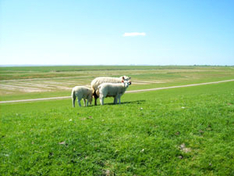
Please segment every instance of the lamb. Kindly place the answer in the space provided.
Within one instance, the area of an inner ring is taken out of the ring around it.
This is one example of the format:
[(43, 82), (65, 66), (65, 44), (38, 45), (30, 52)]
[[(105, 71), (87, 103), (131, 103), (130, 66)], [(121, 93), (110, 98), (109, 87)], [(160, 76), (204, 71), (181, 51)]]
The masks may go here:
[(98, 96), (96, 92), (98, 88), (98, 86), (102, 84), (103, 83), (121, 83), (123, 81), (127, 81), (131, 79), (131, 77), (125, 76), (121, 76), (120, 78), (108, 77), (98, 77), (94, 79), (91, 83), (91, 86), (95, 100), (95, 105), (97, 105), (97, 100)]
[(97, 95), (100, 96), (100, 104), (103, 105), (104, 105), (104, 98), (107, 97), (114, 97), (114, 104), (117, 104), (118, 99), (119, 100), (119, 104), (121, 103), (120, 99), (121, 97), (125, 92), (129, 85), (131, 85), (131, 81), (122, 81), (122, 83), (102, 83), (102, 84), (98, 86)]
[[(81, 104), (80, 101), (83, 97), (84, 105), (84, 106), (88, 106), (88, 101), (91, 105), (92, 101), (92, 89), (89, 88), (84, 86), (77, 86), (73, 88), (72, 91), (71, 96), (72, 100), (72, 104), (74, 108), (75, 106), (75, 101), (77, 96), (78, 100), (78, 103), (81, 108)], [(86, 102), (86, 98), (87, 100), (87, 105)]]

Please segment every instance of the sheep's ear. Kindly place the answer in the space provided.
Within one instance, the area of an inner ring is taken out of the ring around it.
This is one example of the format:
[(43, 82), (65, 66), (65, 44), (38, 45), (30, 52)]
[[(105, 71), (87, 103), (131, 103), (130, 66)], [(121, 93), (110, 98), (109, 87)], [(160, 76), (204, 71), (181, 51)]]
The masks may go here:
[(122, 80), (122, 83), (124, 83), (124, 80)]
[(122, 78), (124, 81), (124, 76)]

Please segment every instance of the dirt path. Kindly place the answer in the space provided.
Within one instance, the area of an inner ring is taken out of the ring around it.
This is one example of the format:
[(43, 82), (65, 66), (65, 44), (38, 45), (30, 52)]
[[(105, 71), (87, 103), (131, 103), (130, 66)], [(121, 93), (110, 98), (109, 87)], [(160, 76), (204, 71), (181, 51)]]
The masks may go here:
[[(234, 81), (234, 79), (230, 79), (232, 80), (227, 80), (212, 82), (200, 83), (196, 84), (192, 84), (177, 86), (163, 87), (147, 89), (138, 90), (126, 91), (126, 93), (134, 93), (141, 92), (152, 91), (168, 89), (179, 88), (187, 87), (198, 86), (204, 85), (215, 84), (221, 83), (230, 82)], [(17, 100), (1, 101), (0, 100), (0, 104), (7, 103), (11, 103), (26, 102), (39, 101), (52, 100), (67, 99), (72, 97), (69, 96), (65, 96), (61, 97), (57, 97), (43, 98), (31, 99)]]
[(198, 86), (203, 85), (216, 84), (221, 83), (230, 82), (234, 81), (234, 79), (230, 79), (232, 80), (227, 80), (212, 82), (201, 83), (195, 84), (184, 85), (178, 86), (162, 87), (156, 88), (146, 89), (138, 90), (126, 91), (126, 93), (130, 93), (143, 92), (150, 91), (161, 90), (165, 89), (180, 88), (187, 87)]

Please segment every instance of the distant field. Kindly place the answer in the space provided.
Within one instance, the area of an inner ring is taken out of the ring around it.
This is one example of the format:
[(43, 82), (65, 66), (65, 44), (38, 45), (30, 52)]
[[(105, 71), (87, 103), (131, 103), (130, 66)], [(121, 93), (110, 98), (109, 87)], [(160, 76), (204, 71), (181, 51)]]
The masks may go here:
[[(77, 107), (72, 109), (71, 99), (21, 103), (0, 104), (0, 135), (1, 139), (0, 148), (0, 175), (234, 175), (234, 81), (230, 82), (208, 85), (126, 94), (122, 96), (122, 105), (112, 105), (112, 98), (107, 98), (104, 106)], [(0, 68), (1, 78), (1, 100), (18, 99), (70, 95), (70, 89), (76, 85), (89, 85), (92, 79), (97, 76), (116, 76), (127, 75), (132, 77), (133, 84), (128, 90), (135, 90), (145, 88), (162, 87), (223, 80), (234, 79), (234, 67), (134, 67), (106, 67), (50, 67)], [(29, 92), (31, 88), (41, 90), (38, 92)], [(11, 84), (15, 89), (7, 89)], [(25, 72), (20, 75), (16, 76), (18, 72)]]
[(163, 67), (159, 66), (55, 66), (53, 67), (0, 67), (0, 100), (6, 100), (34, 98), (57, 96), (65, 96), (70, 95), (71, 88), (77, 85), (85, 85), (90, 86), (91, 81), (98, 76), (118, 76), (126, 75), (131, 76), (133, 85), (128, 90), (133, 90), (166, 86), (189, 84), (230, 79), (234, 79), (234, 67), (210, 67), (188, 66), (167, 66)]

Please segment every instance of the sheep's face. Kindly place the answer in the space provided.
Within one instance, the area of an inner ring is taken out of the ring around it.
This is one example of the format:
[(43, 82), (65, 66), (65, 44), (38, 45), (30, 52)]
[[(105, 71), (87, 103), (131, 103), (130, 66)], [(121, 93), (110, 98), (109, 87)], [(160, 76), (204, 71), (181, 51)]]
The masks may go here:
[(131, 77), (126, 76), (122, 76), (122, 80), (125, 81), (127, 81), (131, 79)]
[(122, 82), (124, 85), (124, 87), (129, 87), (127, 86), (131, 85), (131, 81), (122, 81)]

